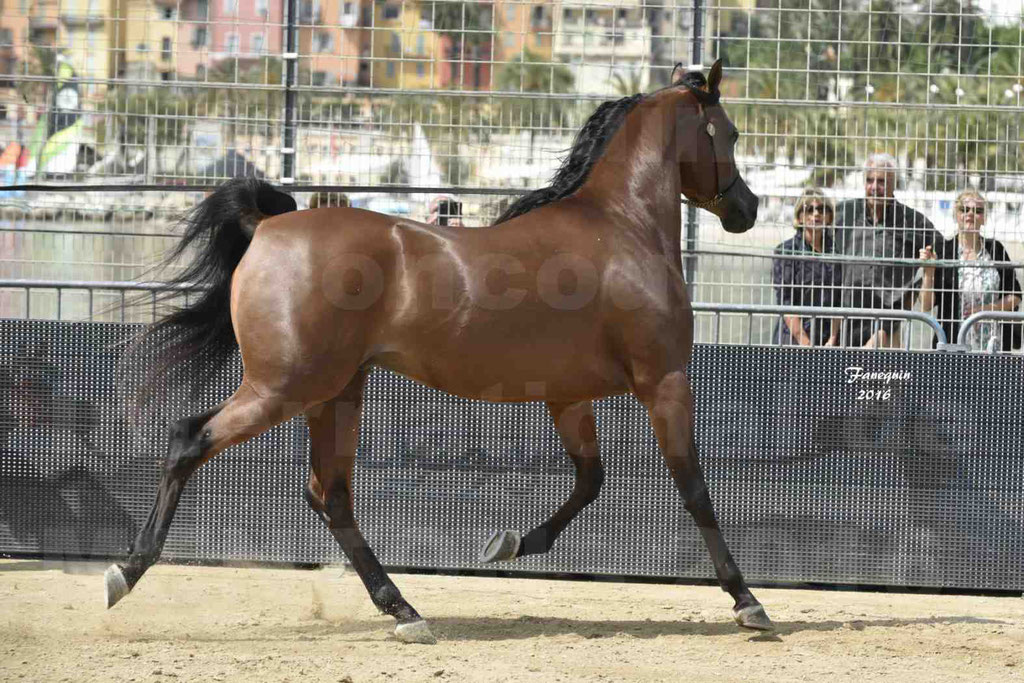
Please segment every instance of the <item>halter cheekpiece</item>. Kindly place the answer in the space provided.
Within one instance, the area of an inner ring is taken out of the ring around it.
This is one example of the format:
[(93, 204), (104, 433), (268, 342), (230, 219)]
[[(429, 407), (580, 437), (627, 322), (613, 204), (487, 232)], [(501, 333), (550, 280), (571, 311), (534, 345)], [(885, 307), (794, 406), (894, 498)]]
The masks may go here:
[[(720, 92), (709, 92), (684, 82), (679, 83), (688, 89), (701, 105), (701, 117), (706, 122), (705, 131), (710, 142), (713, 162), (716, 174), (716, 185), (721, 188), (722, 183), (718, 176), (718, 167), (714, 139), (716, 132), (714, 124), (707, 120), (705, 107), (718, 105), (720, 97)], [(696, 201), (685, 198), (683, 201), (689, 205), (699, 209), (710, 209), (720, 204), (724, 197), (732, 188), (738, 180), (741, 175), (737, 172), (733, 178), (724, 189), (720, 189), (715, 196), (709, 199)]]

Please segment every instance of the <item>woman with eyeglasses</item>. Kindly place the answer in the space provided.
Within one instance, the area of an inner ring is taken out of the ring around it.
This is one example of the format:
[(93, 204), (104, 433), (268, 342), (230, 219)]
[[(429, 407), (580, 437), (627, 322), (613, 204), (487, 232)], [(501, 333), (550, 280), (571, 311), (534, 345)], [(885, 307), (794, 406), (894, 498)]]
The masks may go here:
[[(831, 229), (835, 213), (833, 204), (819, 188), (809, 188), (801, 194), (794, 209), (793, 225), (797, 234), (775, 247), (772, 271), (772, 277), (776, 295), (776, 304), (783, 306), (802, 306), (831, 307), (840, 305), (841, 299), (840, 285), (842, 280), (839, 264), (818, 258), (833, 251)], [(804, 317), (787, 313), (777, 321), (774, 332), (774, 342), (781, 345), (830, 346), (838, 344), (840, 329), (839, 319)]]
[[(986, 201), (978, 191), (970, 189), (959, 194), (954, 205), (957, 234), (947, 245), (947, 258), (959, 261), (958, 266), (939, 269), (937, 276), (935, 266), (927, 262), (936, 259), (936, 254), (929, 248), (920, 250), (920, 256), (927, 264), (923, 268), (922, 291), (922, 310), (929, 313), (937, 305), (936, 316), (942, 324), (950, 343), (956, 341), (961, 322), (973, 314), (982, 311), (1015, 311), (1021, 303), (1021, 288), (1012, 266), (1000, 265), (1011, 261), (1003, 244), (997, 240), (983, 237), (980, 231), (986, 220)], [(1008, 351), (1021, 346), (1020, 324), (1002, 324), (996, 321), (982, 321), (970, 328), (966, 342), (972, 351)]]

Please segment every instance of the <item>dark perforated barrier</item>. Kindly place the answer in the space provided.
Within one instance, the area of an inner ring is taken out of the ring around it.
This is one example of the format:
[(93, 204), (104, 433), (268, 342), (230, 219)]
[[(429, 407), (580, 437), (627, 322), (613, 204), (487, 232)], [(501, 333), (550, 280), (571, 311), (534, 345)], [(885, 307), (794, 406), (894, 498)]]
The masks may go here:
[[(699, 346), (691, 367), (698, 403), (698, 444), (717, 511), (741, 568), (751, 580), (882, 584), (1019, 590), (1024, 588), (1024, 391), (1024, 357)], [(190, 404), (182, 394), (169, 395), (160, 415), (134, 430), (126, 422), (115, 375), (119, 346), (135, 328), (127, 325), (0, 320), (0, 553), (17, 554), (116, 556), (126, 547), (153, 500), (168, 422), (211, 405), (230, 393), (238, 378), (238, 366), (216, 382), (219, 391)], [(572, 469), (542, 404), (487, 404), (447, 396), (388, 373), (374, 372), (368, 390), (357, 469), (358, 514), (368, 538), (386, 564), (433, 568), (478, 568), (477, 551), (491, 531), (506, 528), (526, 531), (547, 517), (572, 489)], [(644, 410), (629, 396), (598, 402), (597, 417), (608, 477), (602, 495), (566, 532), (550, 554), (499, 565), (508, 570), (711, 578), (710, 561), (660, 459)], [(165, 558), (318, 562), (340, 559), (340, 551), (301, 497), (307, 474), (305, 427), (298, 419), (226, 453), (202, 469), (186, 490), (166, 547)]]

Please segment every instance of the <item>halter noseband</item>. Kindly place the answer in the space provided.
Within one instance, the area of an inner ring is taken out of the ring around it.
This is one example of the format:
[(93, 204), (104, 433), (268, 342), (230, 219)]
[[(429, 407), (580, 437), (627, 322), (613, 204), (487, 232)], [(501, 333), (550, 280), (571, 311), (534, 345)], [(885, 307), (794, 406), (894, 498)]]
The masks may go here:
[(724, 189), (721, 189), (722, 183), (719, 177), (719, 167), (714, 143), (715, 129), (714, 124), (709, 121), (704, 107), (717, 105), (721, 95), (717, 92), (712, 93), (695, 87), (685, 82), (681, 82), (695, 97), (701, 105), (701, 118), (705, 123), (705, 131), (710, 142), (713, 162), (716, 174), (716, 185), (719, 190), (711, 199), (695, 201), (683, 198), (685, 203), (696, 208), (709, 210), (719, 204), (740, 178), (738, 171), (733, 178)]

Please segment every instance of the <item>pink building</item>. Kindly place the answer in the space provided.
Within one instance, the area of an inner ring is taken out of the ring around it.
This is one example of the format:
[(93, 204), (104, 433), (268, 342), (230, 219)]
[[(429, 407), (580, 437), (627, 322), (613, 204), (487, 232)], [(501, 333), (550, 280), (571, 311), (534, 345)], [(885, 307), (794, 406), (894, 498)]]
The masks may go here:
[(225, 59), (239, 59), (243, 65), (246, 60), (255, 62), (261, 56), (278, 55), (282, 52), (283, 25), (284, 15), (283, 0), (179, 0), (173, 0), (180, 9), (178, 36), (177, 66), (179, 77), (205, 79), (208, 70)]

